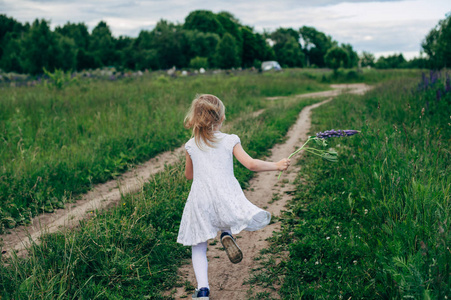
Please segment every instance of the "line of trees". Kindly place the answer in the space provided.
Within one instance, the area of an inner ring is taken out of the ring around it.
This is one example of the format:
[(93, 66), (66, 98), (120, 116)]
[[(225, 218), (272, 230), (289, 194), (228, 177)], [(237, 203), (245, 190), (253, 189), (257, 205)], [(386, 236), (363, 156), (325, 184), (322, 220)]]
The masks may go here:
[(259, 66), (262, 60), (277, 60), (283, 67), (311, 67), (352, 68), (359, 65), (385, 68), (408, 67), (430, 67), (438, 68), (449, 65), (450, 17), (438, 24), (426, 38), (422, 46), (429, 59), (418, 59), (408, 63), (401, 54), (381, 58), (376, 61), (371, 53), (365, 52), (359, 57), (350, 44), (340, 44), (329, 36), (311, 27), (303, 26), (297, 30), (290, 28), (279, 28), (273, 32), (257, 33), (250, 27), (242, 24), (231, 14), (227, 12), (214, 13), (206, 10), (198, 10), (190, 13), (186, 18), (184, 24), (175, 24), (161, 19), (152, 31), (142, 30), (136, 38), (122, 36), (118, 38), (114, 37), (108, 25), (102, 21), (90, 32), (84, 23), (68, 23), (51, 30), (48, 21), (36, 19), (32, 24), (27, 23), (23, 24), (5, 15), (0, 15), (0, 68), (8, 72), (39, 74), (45, 69), (52, 71), (56, 69), (69, 70), (92, 69), (107, 66), (132, 70), (180, 68), (231, 68)]

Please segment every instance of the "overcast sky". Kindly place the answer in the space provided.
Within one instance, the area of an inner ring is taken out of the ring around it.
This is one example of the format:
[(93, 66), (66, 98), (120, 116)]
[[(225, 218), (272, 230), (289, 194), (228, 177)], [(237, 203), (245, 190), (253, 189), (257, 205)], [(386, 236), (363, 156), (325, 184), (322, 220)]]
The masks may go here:
[(233, 14), (242, 24), (251, 26), (260, 33), (265, 29), (271, 31), (279, 27), (289, 27), (297, 29), (303, 26), (311, 26), (327, 34), (340, 43), (350, 43), (357, 52), (367, 51), (379, 56), (402, 52), (408, 59), (419, 55), (422, 41), (427, 33), (451, 12), (451, 0), (443, 0), (368, 1), (362, 0), (279, 0), (275, 1), (261, 0), (211, 0), (207, 1), (193, 0), (0, 0), (0, 12), (21, 22), (31, 22), (37, 18), (50, 20), (52, 28), (69, 22), (73, 23), (84, 22), (91, 30), (101, 20), (106, 21), (115, 36), (122, 35), (136, 37), (141, 30), (151, 30), (161, 18), (174, 23), (184, 23), (184, 19), (191, 11), (201, 9), (210, 10), (214, 12), (227, 11)]

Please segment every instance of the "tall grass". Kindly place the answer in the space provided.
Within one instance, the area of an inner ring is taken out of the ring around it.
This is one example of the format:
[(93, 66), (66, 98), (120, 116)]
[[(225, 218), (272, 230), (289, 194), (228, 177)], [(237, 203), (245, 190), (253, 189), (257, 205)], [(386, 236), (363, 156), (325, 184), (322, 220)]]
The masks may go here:
[[(176, 238), (183, 208), (191, 185), (184, 177), (184, 162), (180, 161), (173, 166), (169, 166), (150, 180), (140, 193), (124, 196), (119, 206), (106, 212), (93, 212), (91, 218), (82, 222), (77, 230), (68, 230), (62, 233), (45, 235), (39, 245), (33, 244), (29, 251), (29, 256), (25, 258), (12, 257), (8, 258), (3, 257), (0, 267), (0, 295), (6, 299), (169, 299), (164, 294), (165, 289), (174, 287), (177, 277), (176, 269), (190, 253), (190, 248), (176, 244)], [(245, 112), (240, 114), (230, 130), (240, 136), (244, 148), (255, 157), (262, 157), (276, 143), (282, 140), (300, 109), (316, 100), (304, 100), (300, 102), (287, 100), (279, 102), (270, 102), (267, 112), (252, 118)], [(252, 176), (242, 168), (236, 168), (235, 172), (242, 185)]]
[(261, 97), (282, 94), (300, 93), (322, 89), (324, 86), (302, 75), (290, 76), (277, 73), (267, 74), (245, 73), (238, 75), (224, 75), (173, 78), (162, 76), (149, 75), (138, 78), (115, 81), (81, 79), (62, 90), (50, 90), (43, 86), (14, 88), (3, 88), (0, 104), (0, 203), (0, 233), (19, 224), (28, 223), (32, 216), (40, 212), (50, 212), (65, 205), (97, 183), (103, 182), (116, 176), (128, 169), (131, 165), (141, 162), (159, 153), (182, 145), (191, 134), (183, 128), (183, 117), (190, 102), (197, 93), (212, 93), (224, 100), (227, 107), (227, 116), (230, 121), (242, 111), (252, 111), (266, 106), (266, 101)]
[(330, 140), (330, 145), (342, 155), (339, 164), (330, 164), (308, 155), (302, 162), (302, 172), (297, 181), (297, 191), (290, 208), (283, 217), (283, 231), (273, 237), (273, 249), (289, 250), (289, 259), (277, 265), (272, 263), (273, 276), (283, 276), (284, 280), (280, 293), (284, 299), (350, 299), (444, 299), (451, 297), (451, 253), (449, 247), (451, 243), (451, 210), (450, 143), (451, 131), (449, 109), (451, 105), (451, 92), (445, 93), (445, 79), (443, 75), (435, 84), (424, 85), (419, 78), (415, 81), (403, 79), (389, 81), (362, 97), (345, 95), (317, 109), (313, 115), (313, 133), (327, 129), (358, 129), (362, 133), (351, 138)]

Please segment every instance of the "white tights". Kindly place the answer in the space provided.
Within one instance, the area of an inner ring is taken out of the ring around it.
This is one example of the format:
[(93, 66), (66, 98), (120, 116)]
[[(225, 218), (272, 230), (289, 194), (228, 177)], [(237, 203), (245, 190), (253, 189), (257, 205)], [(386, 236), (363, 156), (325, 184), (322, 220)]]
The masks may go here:
[[(208, 277), (208, 262), (206, 254), (207, 250), (207, 242), (203, 242), (196, 245), (192, 246), (192, 259), (193, 267), (197, 281), (198, 289), (205, 287), (209, 288)], [(231, 232), (227, 230), (226, 232)]]
[(198, 285), (198, 289), (205, 287), (209, 288), (208, 279), (208, 262), (206, 254), (207, 248), (207, 242), (203, 242), (196, 245), (192, 247), (192, 259), (193, 267)]

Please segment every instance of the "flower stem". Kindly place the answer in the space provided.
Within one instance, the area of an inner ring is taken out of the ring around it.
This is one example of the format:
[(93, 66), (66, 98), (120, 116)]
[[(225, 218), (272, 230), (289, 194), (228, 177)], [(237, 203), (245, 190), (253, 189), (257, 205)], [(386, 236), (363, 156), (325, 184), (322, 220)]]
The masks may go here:
[[(308, 142), (312, 140), (312, 137), (309, 137), (307, 141), (298, 149), (291, 154), (289, 155), (288, 159), (289, 159), (293, 156), (299, 152), (306, 146)], [(279, 175), (278, 176), (278, 180), (279, 180), (281, 176), (283, 171), (280, 171)]]

